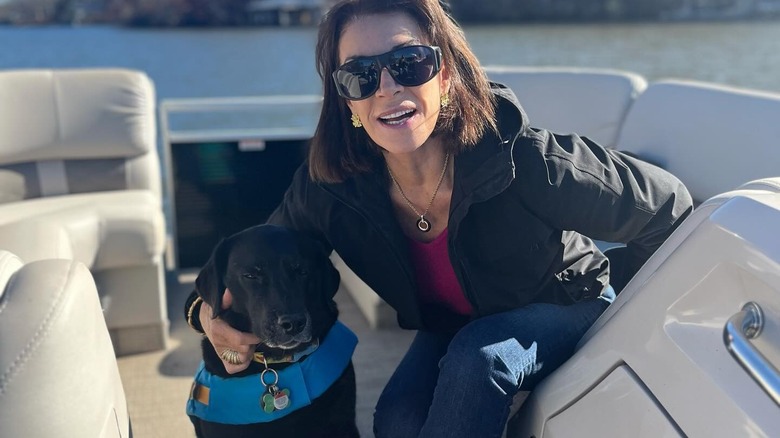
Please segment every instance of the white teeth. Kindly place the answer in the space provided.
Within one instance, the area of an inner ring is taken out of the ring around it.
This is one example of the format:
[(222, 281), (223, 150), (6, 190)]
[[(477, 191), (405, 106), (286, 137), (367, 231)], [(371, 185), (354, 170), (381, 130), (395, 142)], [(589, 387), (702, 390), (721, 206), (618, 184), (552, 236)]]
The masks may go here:
[(410, 113), (414, 111), (411, 109), (407, 109), (409, 110), (404, 110), (391, 114), (381, 117), (379, 117), (383, 120), (391, 119), (400, 117)]

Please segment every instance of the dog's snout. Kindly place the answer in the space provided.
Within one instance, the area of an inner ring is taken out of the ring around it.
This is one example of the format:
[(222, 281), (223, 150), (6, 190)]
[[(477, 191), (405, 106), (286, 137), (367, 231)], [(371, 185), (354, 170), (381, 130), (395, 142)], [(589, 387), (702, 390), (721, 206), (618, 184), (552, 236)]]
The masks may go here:
[(290, 314), (286, 315), (282, 315), (278, 317), (278, 324), (286, 334), (293, 336), (298, 334), (302, 332), (306, 326), (307, 322), (307, 318), (305, 314)]

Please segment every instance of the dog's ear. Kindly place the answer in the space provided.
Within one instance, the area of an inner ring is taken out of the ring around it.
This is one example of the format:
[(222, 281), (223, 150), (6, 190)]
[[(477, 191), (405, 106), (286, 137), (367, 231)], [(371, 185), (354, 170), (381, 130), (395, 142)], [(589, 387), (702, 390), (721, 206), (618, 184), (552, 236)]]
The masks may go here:
[(226, 286), (223, 279), (226, 271), (227, 259), (231, 241), (223, 239), (217, 244), (208, 260), (199, 273), (195, 281), (195, 289), (202, 299), (212, 307), (214, 318), (218, 317), (223, 311), (222, 306), (222, 301), (225, 291)]

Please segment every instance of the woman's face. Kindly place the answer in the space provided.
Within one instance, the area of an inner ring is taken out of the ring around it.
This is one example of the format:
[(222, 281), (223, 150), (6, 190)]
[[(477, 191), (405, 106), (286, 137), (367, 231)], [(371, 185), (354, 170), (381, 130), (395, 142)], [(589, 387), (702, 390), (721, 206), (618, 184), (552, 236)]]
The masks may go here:
[[(443, 66), (439, 73), (431, 80), (422, 85), (413, 87), (404, 87), (396, 82), (386, 69), (382, 69), (379, 87), (374, 95), (366, 99), (355, 101), (347, 100), (347, 104), (353, 114), (357, 114), (360, 118), (364, 129), (374, 142), (390, 153), (406, 153), (415, 151), (429, 139), (436, 125), (439, 113), (441, 96), (448, 88), (447, 71)], [(354, 58), (382, 54), (400, 46), (428, 44), (416, 22), (405, 13), (391, 13), (387, 14), (361, 16), (350, 22), (344, 29), (339, 44), (339, 61), (341, 65)]]

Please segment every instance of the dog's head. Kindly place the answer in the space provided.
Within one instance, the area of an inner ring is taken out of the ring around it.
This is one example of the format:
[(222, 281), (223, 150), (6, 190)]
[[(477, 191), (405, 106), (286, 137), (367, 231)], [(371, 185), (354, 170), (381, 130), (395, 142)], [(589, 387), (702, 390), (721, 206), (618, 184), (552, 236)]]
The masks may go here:
[[(324, 336), (336, 320), (338, 313), (333, 297), (338, 289), (340, 278), (328, 257), (328, 252), (315, 240), (285, 228), (269, 225), (260, 225), (242, 231), (220, 242), (199, 274), (195, 283), (197, 292), (214, 310), (214, 317), (219, 316), (238, 330), (253, 333), (262, 340), (257, 349), (270, 357), (281, 356), (303, 350), (318, 338)], [(221, 309), (226, 288), (232, 296), (232, 305), (227, 309)]]

